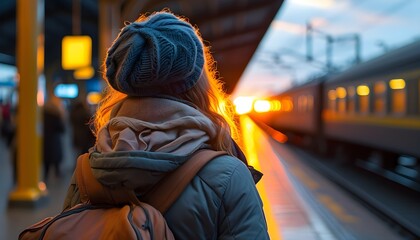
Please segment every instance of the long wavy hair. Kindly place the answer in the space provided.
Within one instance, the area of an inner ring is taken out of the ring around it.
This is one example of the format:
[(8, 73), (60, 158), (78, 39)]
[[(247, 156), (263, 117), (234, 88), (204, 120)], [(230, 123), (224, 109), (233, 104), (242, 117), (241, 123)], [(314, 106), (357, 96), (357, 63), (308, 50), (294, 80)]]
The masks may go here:
[[(216, 64), (210, 51), (210, 47), (203, 45), (205, 60), (203, 71), (195, 86), (186, 92), (172, 95), (174, 97), (191, 103), (197, 107), (197, 109), (210, 119), (214, 123), (217, 133), (216, 138), (211, 140), (209, 143), (215, 150), (221, 150), (226, 151), (233, 156), (233, 144), (232, 140), (239, 140), (239, 135), (238, 126), (235, 120), (234, 109), (232, 102), (224, 91), (222, 82), (217, 77), (217, 73)], [(127, 95), (117, 91), (108, 85), (104, 91), (104, 96), (99, 104), (93, 119), (94, 130), (95, 134), (109, 121), (112, 108), (120, 101), (127, 97)], [(147, 18), (146, 15), (142, 15), (135, 21), (142, 21)], [(203, 42), (201, 36), (195, 27), (198, 38)], [(186, 19), (178, 16), (179, 19), (186, 21)], [(105, 64), (103, 65), (104, 73), (106, 72)], [(103, 74), (104, 79), (106, 79), (105, 73)]]

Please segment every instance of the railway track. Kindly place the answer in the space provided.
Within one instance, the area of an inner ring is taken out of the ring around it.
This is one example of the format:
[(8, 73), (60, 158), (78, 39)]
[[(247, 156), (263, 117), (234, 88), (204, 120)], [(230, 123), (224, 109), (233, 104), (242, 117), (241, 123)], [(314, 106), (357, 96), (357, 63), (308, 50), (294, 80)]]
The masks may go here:
[(294, 146), (289, 146), (295, 151), (299, 153), (299, 155), (303, 156), (302, 161), (309, 166), (350, 194), (353, 198), (362, 203), (365, 207), (378, 216), (400, 235), (405, 239), (411, 240), (420, 239), (420, 193), (367, 171), (354, 165), (346, 164), (339, 164), (332, 159), (324, 159)]

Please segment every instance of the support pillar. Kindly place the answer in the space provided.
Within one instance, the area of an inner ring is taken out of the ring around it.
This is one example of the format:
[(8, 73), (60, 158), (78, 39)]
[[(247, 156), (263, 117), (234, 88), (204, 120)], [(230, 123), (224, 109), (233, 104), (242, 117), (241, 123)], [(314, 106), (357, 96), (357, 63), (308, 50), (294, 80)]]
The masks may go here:
[[(98, 50), (99, 55), (98, 60), (99, 58), (99, 66), (102, 66), (106, 55), (107, 50), (111, 45), (114, 40), (117, 36), (120, 30), (121, 21), (120, 16), (120, 4), (118, 1), (104, 0), (100, 0), (99, 3), (99, 52)], [(103, 71), (103, 69), (100, 70)]]
[(42, 60), (39, 41), (42, 35), (41, 32), (44, 16), (44, 0), (17, 0), (17, 68), (19, 76), (18, 89), (17, 124), (17, 185), (15, 190), (10, 193), (9, 200), (11, 205), (35, 206), (46, 193), (46, 188), (40, 185), (42, 124), (40, 120), (40, 110), (37, 103), (38, 83), (38, 76)]

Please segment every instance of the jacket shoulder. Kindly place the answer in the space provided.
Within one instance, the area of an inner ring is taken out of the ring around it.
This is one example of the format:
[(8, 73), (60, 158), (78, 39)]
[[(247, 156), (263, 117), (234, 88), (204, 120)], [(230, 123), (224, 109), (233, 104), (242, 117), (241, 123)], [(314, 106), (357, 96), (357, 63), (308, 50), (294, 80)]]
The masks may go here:
[(234, 178), (244, 178), (244, 184), (248, 184), (247, 179), (253, 183), (252, 177), (246, 165), (242, 161), (237, 158), (227, 155), (223, 155), (217, 157), (212, 160), (207, 164), (198, 172), (197, 177), (201, 179), (204, 183), (214, 190), (219, 197), (222, 197), (226, 189), (229, 185), (233, 177)]

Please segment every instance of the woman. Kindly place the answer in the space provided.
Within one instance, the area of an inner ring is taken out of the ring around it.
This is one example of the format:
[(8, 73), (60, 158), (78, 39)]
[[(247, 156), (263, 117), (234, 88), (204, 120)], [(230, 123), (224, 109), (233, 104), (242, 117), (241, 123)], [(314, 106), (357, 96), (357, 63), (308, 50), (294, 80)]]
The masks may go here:
[[(230, 155), (219, 156), (203, 167), (164, 216), (176, 239), (269, 239), (261, 201), (252, 177), (246, 165), (235, 156), (240, 153), (230, 135), (237, 137), (237, 130), (233, 120), (231, 108), (221, 89), (221, 84), (215, 77), (214, 63), (207, 47), (205, 47), (198, 33), (187, 21), (168, 12), (157, 12), (147, 16), (142, 16), (135, 22), (124, 27), (108, 51), (105, 63), (105, 78), (109, 85), (106, 96), (98, 108), (94, 120), (97, 138), (96, 143), (90, 155), (90, 161), (94, 174), (102, 184), (112, 187), (122, 187), (134, 190), (140, 198), (169, 172), (174, 170), (196, 151), (203, 148), (227, 151)], [(77, 186), (73, 180), (64, 204), (65, 210), (80, 202)]]

